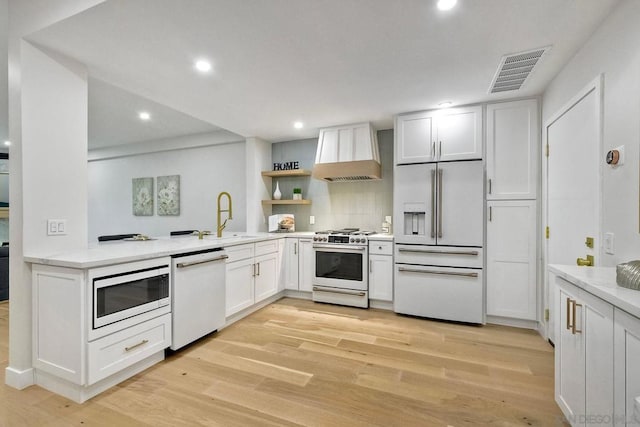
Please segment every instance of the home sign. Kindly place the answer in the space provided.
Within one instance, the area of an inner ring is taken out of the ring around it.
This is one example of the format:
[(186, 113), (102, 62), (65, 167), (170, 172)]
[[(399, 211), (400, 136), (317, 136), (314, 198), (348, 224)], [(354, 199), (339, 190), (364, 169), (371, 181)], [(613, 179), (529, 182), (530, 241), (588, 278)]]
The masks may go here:
[(273, 169), (274, 171), (295, 170), (299, 169), (299, 161), (289, 161), (291, 162), (274, 163), (273, 165)]

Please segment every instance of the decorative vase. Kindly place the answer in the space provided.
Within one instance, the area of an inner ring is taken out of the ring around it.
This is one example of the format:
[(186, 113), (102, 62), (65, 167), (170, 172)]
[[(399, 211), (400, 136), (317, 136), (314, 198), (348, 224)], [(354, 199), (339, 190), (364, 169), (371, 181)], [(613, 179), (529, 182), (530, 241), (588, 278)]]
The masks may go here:
[(276, 182), (276, 188), (273, 194), (273, 199), (276, 200), (280, 200), (282, 196), (282, 195), (279, 188), (279, 184), (280, 183)]

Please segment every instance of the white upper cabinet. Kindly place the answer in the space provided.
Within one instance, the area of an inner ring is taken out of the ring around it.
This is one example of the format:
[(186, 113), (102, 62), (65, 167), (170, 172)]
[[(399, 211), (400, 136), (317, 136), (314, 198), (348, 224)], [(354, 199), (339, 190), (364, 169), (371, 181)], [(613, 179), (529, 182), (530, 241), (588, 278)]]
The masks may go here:
[(487, 199), (491, 200), (510, 199), (535, 199), (537, 194), (539, 139), (539, 126), (538, 103), (536, 99), (526, 100), (493, 104), (487, 105), (487, 150), (486, 154), (487, 186)]
[(467, 107), (414, 113), (397, 116), (395, 125), (396, 143), (396, 164), (402, 164), (423, 163), (428, 162), (478, 159), (482, 159), (482, 106)]

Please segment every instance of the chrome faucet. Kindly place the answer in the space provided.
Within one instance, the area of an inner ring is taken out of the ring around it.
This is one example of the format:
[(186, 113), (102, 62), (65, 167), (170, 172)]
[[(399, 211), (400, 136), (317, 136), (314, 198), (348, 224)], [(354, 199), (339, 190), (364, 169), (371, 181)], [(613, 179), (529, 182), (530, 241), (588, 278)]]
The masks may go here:
[[(217, 202), (217, 236), (218, 238), (222, 237), (222, 232), (225, 227), (228, 220), (232, 218), (232, 200), (231, 195), (227, 192), (222, 192), (218, 195)], [(228, 200), (228, 208), (223, 210), (221, 207), (221, 202), (222, 196), (226, 196)], [(228, 212), (228, 218), (221, 224), (221, 212)]]

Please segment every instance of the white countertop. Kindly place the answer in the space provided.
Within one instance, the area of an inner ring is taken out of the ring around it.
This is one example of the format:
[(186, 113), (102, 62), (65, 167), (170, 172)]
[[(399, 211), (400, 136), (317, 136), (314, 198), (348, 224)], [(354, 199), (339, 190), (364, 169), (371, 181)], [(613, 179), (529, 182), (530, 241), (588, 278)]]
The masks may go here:
[(549, 265), (549, 271), (573, 284), (623, 310), (636, 317), (640, 318), (640, 291), (625, 288), (617, 285), (616, 280), (616, 271), (615, 267), (583, 267), (568, 265)]
[[(315, 232), (295, 232), (291, 233), (224, 233), (222, 239), (210, 234), (201, 240), (192, 235), (168, 237), (168, 236), (159, 237), (144, 241), (112, 241), (92, 243), (86, 248), (73, 251), (43, 254), (33, 253), (25, 255), (24, 260), (33, 263), (83, 269), (129, 262), (204, 250), (213, 249), (279, 238), (302, 238), (314, 236)], [(377, 234), (368, 237), (372, 240), (392, 240), (394, 236)]]

